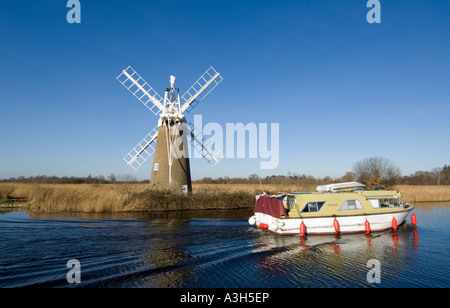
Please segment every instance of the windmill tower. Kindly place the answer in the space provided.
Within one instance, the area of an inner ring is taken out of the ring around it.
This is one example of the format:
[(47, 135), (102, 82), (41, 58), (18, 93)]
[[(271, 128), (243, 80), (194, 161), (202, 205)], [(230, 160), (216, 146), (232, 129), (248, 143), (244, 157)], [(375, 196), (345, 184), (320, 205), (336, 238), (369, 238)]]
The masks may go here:
[(158, 125), (137, 144), (124, 158), (127, 164), (136, 170), (155, 152), (150, 180), (150, 186), (155, 188), (166, 189), (184, 193), (192, 191), (188, 147), (188, 137), (194, 148), (213, 166), (223, 158), (222, 152), (214, 147), (205, 138), (201, 138), (201, 131), (197, 129), (191, 124), (187, 124), (184, 114), (189, 112), (213, 90), (223, 79), (218, 72), (211, 67), (180, 97), (179, 89), (174, 87), (175, 77), (170, 75), (170, 87), (165, 90), (164, 100), (134, 69), (129, 66), (116, 79), (123, 85), (154, 114), (159, 116)]

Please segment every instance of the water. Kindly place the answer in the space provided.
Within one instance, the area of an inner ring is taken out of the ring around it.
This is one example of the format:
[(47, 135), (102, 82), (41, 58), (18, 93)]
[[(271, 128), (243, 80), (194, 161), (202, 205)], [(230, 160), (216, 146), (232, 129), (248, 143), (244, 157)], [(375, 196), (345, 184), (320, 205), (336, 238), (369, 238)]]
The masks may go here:
[[(387, 232), (375, 233), (371, 239), (362, 234), (335, 236), (310, 236), (305, 240), (297, 236), (279, 236), (248, 225), (247, 220), (252, 213), (248, 210), (227, 212), (221, 211), (161, 213), (155, 214), (73, 214), (59, 215), (39, 214), (17, 211), (0, 213), (0, 287), (167, 287), (171, 288), (234, 287), (259, 288), (296, 287), (450, 287), (450, 256), (449, 252), (450, 204), (424, 204), (416, 207), (415, 213), (418, 218), (417, 229), (409, 223), (401, 225), (396, 233)], [(69, 259), (77, 259), (81, 264), (79, 284), (68, 284), (66, 276), (71, 269), (66, 266)], [(367, 267), (367, 262), (372, 259), (378, 260), (380, 265), (380, 283), (369, 283), (366, 276), (372, 268)]]

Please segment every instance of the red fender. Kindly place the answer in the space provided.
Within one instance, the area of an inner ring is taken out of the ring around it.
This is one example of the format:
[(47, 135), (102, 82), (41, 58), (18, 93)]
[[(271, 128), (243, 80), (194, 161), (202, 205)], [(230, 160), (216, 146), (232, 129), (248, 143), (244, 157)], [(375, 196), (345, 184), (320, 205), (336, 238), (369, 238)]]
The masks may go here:
[(334, 228), (337, 233), (339, 233), (340, 229), (340, 227), (339, 223), (335, 217), (333, 224)]
[(306, 227), (303, 221), (302, 222), (300, 225), (300, 235), (305, 236), (306, 234)]
[(417, 219), (415, 214), (413, 213), (411, 217), (411, 221), (414, 226), (416, 226), (417, 222)]
[(398, 227), (397, 223), (397, 219), (396, 221), (395, 217), (393, 217), (392, 222), (392, 227), (394, 231), (396, 231)]
[(371, 229), (369, 221), (366, 219), (365, 224), (365, 229), (366, 233), (370, 233), (371, 231)]

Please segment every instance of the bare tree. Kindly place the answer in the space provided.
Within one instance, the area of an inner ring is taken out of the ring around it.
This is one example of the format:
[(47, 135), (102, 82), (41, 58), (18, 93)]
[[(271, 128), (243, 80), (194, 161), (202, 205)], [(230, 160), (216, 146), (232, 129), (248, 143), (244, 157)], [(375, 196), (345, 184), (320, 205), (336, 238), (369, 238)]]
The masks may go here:
[(396, 167), (394, 163), (390, 162), (387, 158), (377, 157), (371, 157), (358, 162), (353, 166), (353, 170), (356, 180), (372, 188), (380, 186), (391, 186), (395, 184), (397, 180), (400, 176), (400, 170)]
[(437, 167), (432, 170), (432, 174), (435, 179), (437, 185), (440, 185), (441, 177), (441, 176), (443, 172), (443, 168), (441, 168)]
[(116, 177), (114, 173), (111, 173), (109, 177), (108, 178), (108, 179), (111, 183), (115, 183), (116, 181)]
[(355, 177), (355, 174), (353, 172), (349, 171), (347, 172), (346, 172), (344, 176), (343, 176), (338, 180), (341, 182), (349, 182), (354, 181)]

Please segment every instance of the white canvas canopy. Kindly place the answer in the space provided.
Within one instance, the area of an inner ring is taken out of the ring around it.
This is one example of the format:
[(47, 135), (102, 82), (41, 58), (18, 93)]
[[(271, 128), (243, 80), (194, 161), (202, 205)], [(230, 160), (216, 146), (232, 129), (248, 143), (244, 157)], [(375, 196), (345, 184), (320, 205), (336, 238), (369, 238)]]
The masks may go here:
[(344, 183), (340, 183), (324, 185), (320, 185), (315, 188), (319, 192), (335, 192), (339, 191), (365, 188), (367, 186), (358, 182), (346, 182)]

